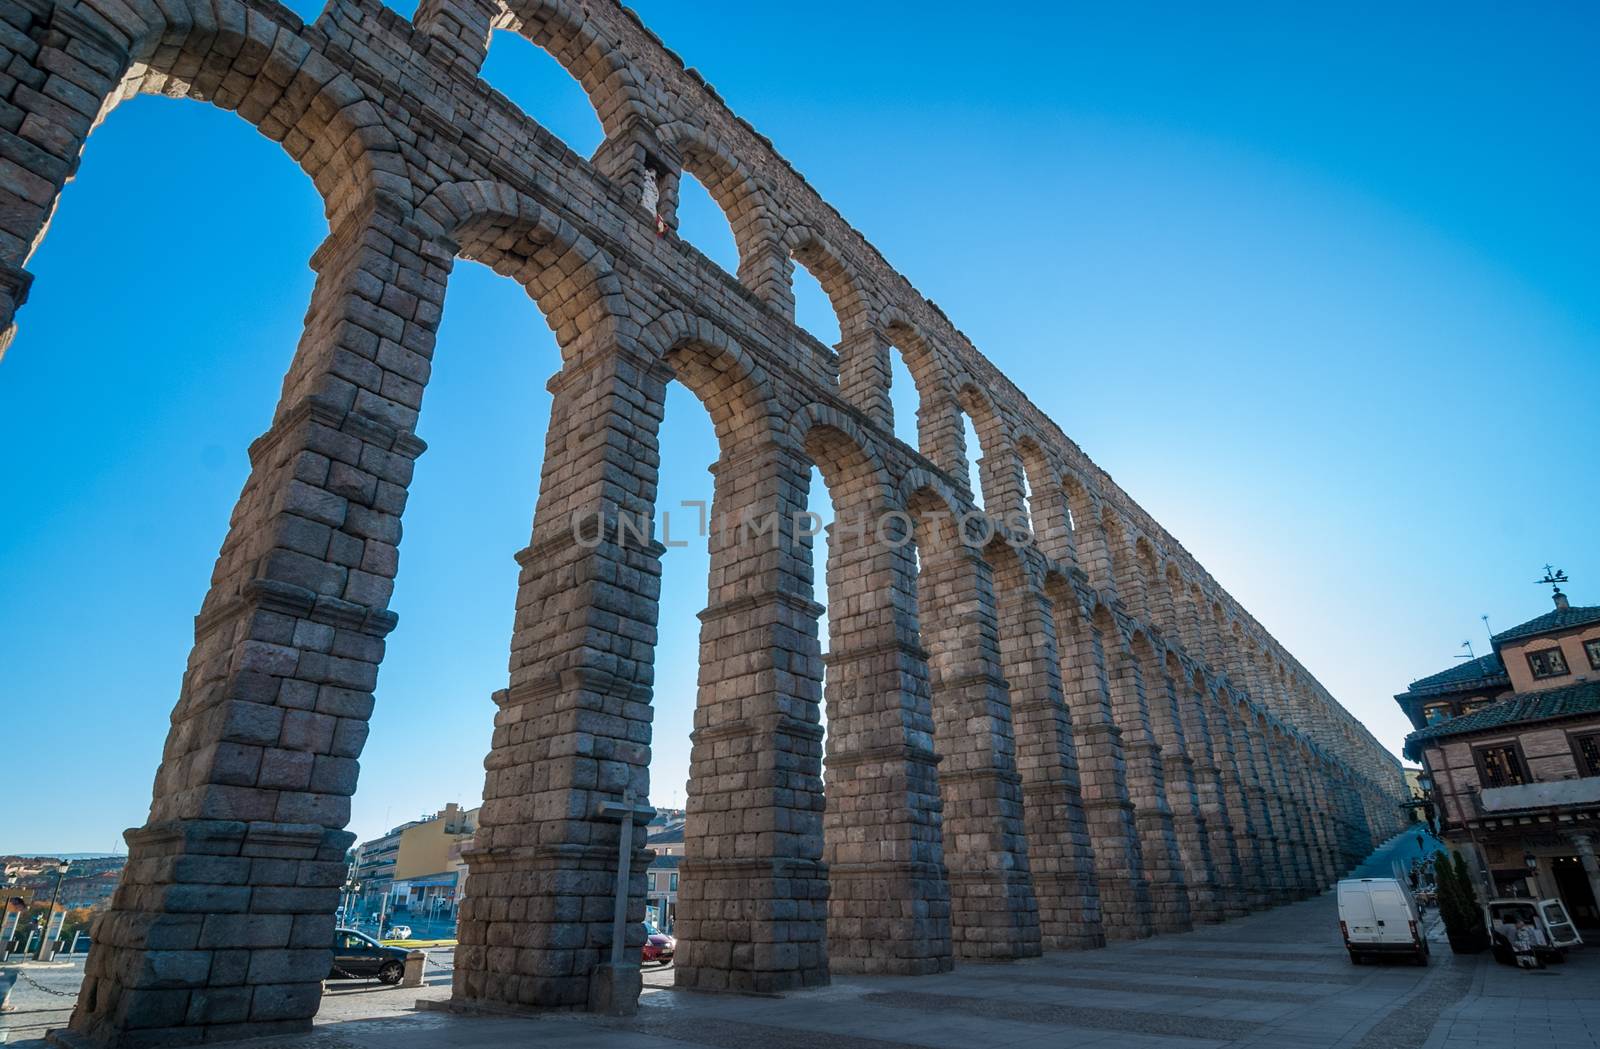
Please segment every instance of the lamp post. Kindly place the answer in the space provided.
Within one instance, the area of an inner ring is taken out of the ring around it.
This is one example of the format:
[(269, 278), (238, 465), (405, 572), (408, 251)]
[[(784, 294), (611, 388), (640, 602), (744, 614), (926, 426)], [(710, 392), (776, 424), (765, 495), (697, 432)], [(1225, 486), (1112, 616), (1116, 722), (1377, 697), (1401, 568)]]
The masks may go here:
[(54, 887), (50, 905), (45, 914), (41, 934), (41, 940), (35, 960), (42, 962), (49, 961), (53, 955), (53, 950), (50, 946), (50, 926), (55, 910), (64, 878), (70, 867), (70, 863), (64, 860), (59, 862), (57, 869), (58, 877)]

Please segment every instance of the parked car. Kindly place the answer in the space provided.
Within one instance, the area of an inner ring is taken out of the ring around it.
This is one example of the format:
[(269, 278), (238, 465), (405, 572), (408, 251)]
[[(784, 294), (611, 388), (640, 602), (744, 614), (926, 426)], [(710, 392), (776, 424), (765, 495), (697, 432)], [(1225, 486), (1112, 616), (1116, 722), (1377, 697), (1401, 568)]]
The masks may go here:
[(411, 939), (413, 933), (412, 928), (408, 925), (402, 924), (390, 925), (386, 938), (390, 939), (401, 940)]
[(676, 943), (674, 937), (660, 932), (647, 921), (643, 925), (645, 932), (645, 939), (642, 948), (641, 963), (655, 962), (664, 965), (671, 963), (674, 957)]
[(403, 980), (405, 962), (409, 951), (401, 948), (385, 946), (366, 934), (350, 928), (337, 928), (335, 934), (333, 948), (334, 955), (329, 980), (375, 978), (386, 985), (397, 985)]
[(1421, 931), (1419, 913), (1410, 893), (1402, 883), (1392, 878), (1343, 879), (1337, 886), (1340, 931), (1353, 964), (1361, 964), (1368, 955), (1388, 954), (1409, 956), (1416, 965), (1427, 965), (1430, 951), (1427, 942)]
[(1511, 898), (1491, 899), (1485, 906), (1485, 923), (1491, 934), (1491, 948), (1494, 958), (1503, 964), (1515, 964), (1515, 953), (1512, 941), (1516, 924), (1520, 920), (1535, 927), (1542, 935), (1545, 945), (1535, 951), (1541, 962), (1565, 962), (1568, 948), (1582, 946), (1582, 940), (1561, 902), (1554, 899), (1538, 900)]

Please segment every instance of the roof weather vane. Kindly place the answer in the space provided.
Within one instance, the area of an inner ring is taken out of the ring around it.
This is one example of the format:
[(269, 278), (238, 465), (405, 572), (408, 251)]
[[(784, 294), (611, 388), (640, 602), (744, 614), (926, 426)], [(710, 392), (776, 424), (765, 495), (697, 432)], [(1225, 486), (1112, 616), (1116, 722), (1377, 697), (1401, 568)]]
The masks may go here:
[(1545, 567), (1545, 577), (1535, 583), (1539, 585), (1547, 584), (1552, 586), (1554, 594), (1559, 596), (1562, 592), (1559, 585), (1570, 581), (1568, 577), (1562, 569), (1554, 569), (1548, 562)]

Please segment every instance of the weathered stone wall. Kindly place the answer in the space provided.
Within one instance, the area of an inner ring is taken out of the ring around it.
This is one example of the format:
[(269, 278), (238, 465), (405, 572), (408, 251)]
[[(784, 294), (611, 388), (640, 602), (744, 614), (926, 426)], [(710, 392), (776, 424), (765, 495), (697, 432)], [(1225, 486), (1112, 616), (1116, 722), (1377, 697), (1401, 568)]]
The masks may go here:
[[(723, 524), (775, 512), (782, 524), (758, 541), (714, 535), (693, 746), (677, 979), (695, 987), (776, 990), (826, 981), (830, 972), (932, 972), (963, 958), (1004, 958), (1181, 928), (1313, 892), (1398, 827), (1399, 764), (1170, 537), (636, 18), (609, 0), (423, 0), (412, 23), (369, 0), (333, 0), (312, 26), (270, 0), (0, 0), (0, 348), (12, 341), (31, 277), (24, 268), (97, 121), (139, 92), (186, 97), (232, 110), (283, 146), (319, 188), (330, 224), (305, 328), (216, 564), (145, 827), (130, 832), (128, 873), (97, 933), (72, 1032), (101, 1045), (176, 1044), (305, 1028), (326, 975), (349, 805), (381, 660), (424, 389), (454, 259), (472, 258), (521, 283), (541, 307), (562, 349), (538, 506), (521, 567), (508, 687), (500, 692), (457, 960), (456, 1000), (497, 1005), (594, 1006), (596, 967), (607, 958), (618, 825), (596, 817), (599, 801), (647, 795), (660, 547), (626, 529), (653, 514), (665, 386), (680, 381), (701, 399), (719, 434), (714, 518)], [(607, 136), (593, 158), (580, 158), (477, 77), (493, 29), (519, 33), (549, 50), (589, 92)], [(836, 532), (826, 567), (831, 648), (820, 652), (810, 539), (794, 527), (816, 465), (842, 521), (904, 515), (905, 546)], [(681, 171), (702, 180), (728, 215), (741, 255), (730, 277), (671, 232)], [(983, 502), (1005, 526), (986, 546), (959, 543), (946, 515), (971, 511), (962, 413), (980, 434)], [(842, 339), (830, 349), (794, 325), (791, 277), (796, 261), (817, 275), (838, 311)], [(889, 359), (903, 354), (919, 390), (918, 449), (893, 438)], [(643, 913), (644, 830), (636, 827), (632, 916)], [(641, 200), (648, 171), (658, 182), (666, 236)], [(1028, 521), (1038, 540), (1010, 544)]]

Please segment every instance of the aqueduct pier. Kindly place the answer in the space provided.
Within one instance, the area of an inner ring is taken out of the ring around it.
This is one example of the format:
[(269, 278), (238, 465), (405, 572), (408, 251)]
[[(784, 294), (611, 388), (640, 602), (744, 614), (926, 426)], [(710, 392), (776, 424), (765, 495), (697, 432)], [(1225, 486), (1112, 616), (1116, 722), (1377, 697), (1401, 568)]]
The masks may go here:
[[(619, 824), (598, 817), (598, 803), (647, 794), (660, 546), (618, 539), (616, 523), (653, 512), (664, 389), (680, 381), (704, 403), (720, 439), (680, 904), (680, 984), (769, 991), (815, 984), (844, 971), (913, 974), (1184, 928), (1315, 892), (1399, 826), (1400, 766), (1184, 549), (1129, 498), (629, 10), (607, 0), (423, 0), (411, 22), (371, 0), (333, 0), (312, 25), (270, 0), (0, 0), (0, 325), (9, 344), (32, 277), (25, 268), (98, 120), (139, 92), (186, 97), (232, 110), (286, 150), (318, 187), (329, 225), (305, 326), (270, 426), (250, 447), (251, 469), (205, 595), (146, 824), (128, 832), (129, 863), (110, 910), (101, 918), (68, 1040), (126, 1046), (181, 1044), (304, 1029), (317, 1009), (350, 835), (344, 830), (392, 613), (387, 608), (434, 340), (455, 258), (478, 260), (526, 287), (555, 331), (562, 355), (532, 536), (522, 553), (508, 687), (501, 692), (460, 930), (453, 996), (460, 1005), (614, 1007), (633, 990), (607, 968)], [(607, 136), (592, 158), (577, 156), (478, 76), (493, 29), (525, 35), (560, 61), (588, 92)], [(831, 648), (820, 650), (810, 540), (794, 528), (816, 466), (841, 517), (904, 519), (910, 543), (832, 542), (826, 570)], [(705, 184), (731, 221), (741, 260), (732, 278), (673, 234), (677, 182), (685, 170)], [(973, 509), (962, 415), (980, 434), (979, 487), (989, 516), (1032, 524), (1033, 542), (964, 542), (952, 521)], [(826, 347), (793, 323), (795, 263), (816, 275), (839, 314), (840, 344)], [(917, 449), (892, 436), (890, 353), (902, 353), (918, 387)], [(761, 546), (729, 538), (749, 513), (784, 522)], [(644, 830), (634, 831), (633, 918), (643, 913)]]

